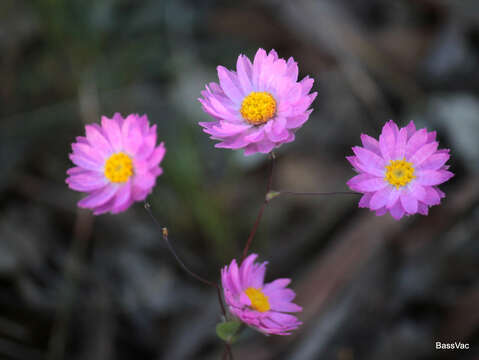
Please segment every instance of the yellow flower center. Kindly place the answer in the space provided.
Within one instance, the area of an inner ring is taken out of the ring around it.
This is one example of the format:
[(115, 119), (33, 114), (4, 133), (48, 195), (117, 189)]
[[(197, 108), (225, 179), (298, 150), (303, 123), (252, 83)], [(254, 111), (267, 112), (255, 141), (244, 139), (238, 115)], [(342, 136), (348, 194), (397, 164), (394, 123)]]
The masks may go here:
[(276, 110), (276, 101), (270, 93), (266, 92), (252, 92), (247, 96), (245, 97), (242, 103), (241, 107), (240, 112), (242, 116), (249, 124), (256, 125), (260, 125), (266, 122), (272, 118), (275, 114)]
[(119, 183), (126, 182), (133, 174), (133, 162), (131, 158), (124, 153), (120, 152), (110, 156), (106, 161), (104, 170), (104, 174), (107, 179), (114, 183)]
[(414, 168), (412, 163), (407, 161), (404, 159), (402, 160), (390, 160), (390, 164), (386, 166), (386, 171), (385, 180), (387, 181), (397, 189), (406, 185), (413, 179), (417, 177), (414, 174)]
[(270, 310), (270, 305), (268, 299), (260, 289), (250, 287), (245, 290), (245, 294), (247, 295), (251, 302), (251, 307), (256, 310), (260, 312), (265, 312)]

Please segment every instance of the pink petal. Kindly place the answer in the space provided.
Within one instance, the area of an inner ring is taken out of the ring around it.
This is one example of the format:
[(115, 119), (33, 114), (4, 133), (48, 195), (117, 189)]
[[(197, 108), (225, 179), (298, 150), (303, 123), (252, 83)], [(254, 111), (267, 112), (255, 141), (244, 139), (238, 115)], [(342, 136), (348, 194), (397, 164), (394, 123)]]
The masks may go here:
[(356, 156), (346, 156), (346, 158), (348, 161), (353, 167), (355, 171), (360, 172), (361, 172), (360, 168), (361, 166), (358, 161)]
[(392, 188), (392, 189), (387, 202), (385, 206), (388, 209), (392, 208), (395, 205), (399, 198), (401, 193), (401, 191), (395, 188)]
[(438, 193), (433, 187), (428, 186), (426, 187), (425, 188), (425, 196), (423, 200), (422, 200), (426, 205), (431, 206), (437, 205), (440, 204), (441, 199), (439, 194)]
[[(204, 111), (213, 117), (218, 120), (221, 119), (225, 119), (229, 117), (229, 112), (227, 113), (223, 113), (219, 111), (215, 108), (211, 102), (214, 98), (206, 98), (206, 96), (205, 95), (205, 99), (199, 98), (198, 99), (202, 106), (203, 111)], [(208, 123), (209, 122), (199, 122), (200, 125), (205, 127)], [(219, 103), (217, 100), (216, 101)]]
[(246, 306), (251, 306), (251, 301), (249, 297), (243, 292), (242, 291), (239, 297), (239, 300), (241, 304), (241, 305)]
[(112, 206), (112, 213), (116, 214), (117, 213), (121, 212), (127, 209), (131, 203), (131, 183), (132, 182), (128, 181), (119, 188), (114, 199)]
[(388, 210), (386, 207), (383, 207), (379, 209), (375, 212), (376, 217), (377, 216), (382, 216), (386, 214)]
[(140, 129), (141, 133), (145, 136), (152, 133), (156, 133), (156, 125), (152, 126), (150, 129), (147, 114), (140, 116), (137, 117), (137, 125)]
[(82, 156), (74, 154), (70, 154), (69, 157), (73, 163), (79, 167), (89, 170), (96, 171), (101, 171), (103, 166), (103, 164), (101, 164), (101, 165), (94, 161), (89, 158)]
[(215, 145), (216, 148), (222, 148), (239, 149), (249, 144), (248, 141), (246, 141), (244, 136), (240, 134), (240, 135), (234, 137), (223, 139), (223, 142), (216, 144)]
[(270, 141), (266, 139), (265, 139), (262, 141), (257, 143), (257, 146), (258, 152), (266, 154), (271, 152), (276, 145), (275, 143)]
[(274, 74), (272, 69), (275, 61), (274, 56), (268, 55), (263, 61), (258, 79), (257, 90), (262, 91), (268, 90), (268, 86), (271, 78)]
[[(266, 79), (264, 84), (264, 88), (267, 89), (275, 88), (279, 81), (286, 81), (290, 83), (290, 84), (294, 84), (298, 86), (299, 90), (298, 99), (301, 95), (301, 91), (302, 87), (299, 83), (294, 82), (289, 78), (284, 76), (287, 70), (287, 62), (283, 59), (277, 59), (268, 70), (269, 70), (268, 78)], [(295, 102), (295, 99), (290, 101)]]
[[(298, 78), (298, 66), (296, 61), (291, 57), (290, 57), (287, 62), (287, 69), (285, 75), (293, 81), (296, 82)], [(301, 81), (303, 88), (304, 94), (308, 93), (312, 86), (312, 83), (310, 87), (307, 83), (308, 78), (308, 76)], [(303, 81), (306, 79), (306, 82)]]
[(244, 55), (239, 55), (237, 62), (237, 69), (238, 79), (240, 83), (243, 90), (244, 94), (248, 94), (253, 91), (252, 78), (253, 66), (249, 58)]
[(78, 191), (83, 191), (87, 192), (99, 189), (103, 187), (108, 184), (108, 181), (102, 173), (96, 172), (84, 172), (77, 175), (70, 176), (66, 181), (71, 189)]
[(79, 143), (90, 145), (90, 144), (86, 138), (87, 137), (77, 136), (76, 138), (76, 142)]
[(295, 129), (303, 125), (309, 118), (313, 110), (311, 109), (302, 114), (287, 118), (287, 123), (286, 125), (288, 129)]
[(210, 134), (211, 134), (218, 137), (227, 137), (234, 136), (246, 131), (251, 128), (252, 128), (252, 125), (246, 123), (240, 124), (231, 123), (226, 121), (221, 121), (220, 123), (220, 127), (218, 126), (212, 128)]
[(92, 193), (85, 198), (79, 201), (78, 206), (84, 208), (90, 208), (90, 209), (101, 206), (111, 199), (114, 196), (118, 189), (118, 186), (110, 184), (103, 188)]
[(120, 129), (122, 125), (124, 120), (120, 113), (116, 112), (118, 113), (114, 113), (112, 120), (114, 120), (120, 127)]
[(256, 144), (250, 144), (244, 148), (244, 154), (245, 156), (249, 156), (255, 154), (259, 152)]
[(219, 79), (221, 87), (227, 96), (236, 103), (241, 103), (245, 95), (242, 90), (236, 74), (228, 70), (222, 66), (218, 66), (217, 69)]
[(272, 48), (268, 54), (269, 57), (271, 57), (273, 61), (278, 59), (278, 55), (276, 51), (273, 49)]
[(435, 141), (436, 139), (436, 135), (437, 135), (436, 131), (431, 131), (433, 132), (429, 132), (428, 134), (426, 143), (430, 143)]
[(278, 324), (294, 324), (298, 322), (298, 320), (296, 316), (288, 314), (277, 312), (272, 312), (270, 316), (271, 320)]
[(264, 279), (266, 268), (266, 262), (260, 264), (253, 272), (251, 275), (252, 277), (250, 281), (251, 287), (258, 288), (262, 288), (263, 286)]
[(351, 148), (355, 154), (360, 162), (367, 168), (372, 169), (377, 169), (377, 176), (383, 176), (384, 174), (385, 164), (386, 166), (385, 160), (373, 152), (358, 146)]
[(410, 139), (412, 135), (416, 132), (416, 128), (414, 122), (411, 120), (409, 124), (406, 127), (408, 138), (409, 139)]
[(252, 266), (254, 262), (258, 256), (257, 254), (251, 254), (243, 261), (239, 269), (241, 282), (245, 288), (250, 286), (249, 279), (250, 281), (250, 274), (252, 270)]
[(438, 147), (438, 142), (433, 142), (425, 145), (415, 152), (413, 156), (409, 160), (415, 165), (413, 166), (418, 166), (420, 165), (433, 154), (435, 153)]
[(359, 161), (358, 157), (354, 156), (350, 157), (347, 157), (348, 160), (358, 172), (369, 174), (375, 177), (384, 177), (384, 171), (383, 169), (379, 169), (375, 167), (370, 164), (364, 164), (363, 162)]
[(368, 174), (359, 174), (354, 177), (347, 182), (347, 184), (352, 190), (362, 192), (370, 192), (379, 190), (387, 186), (389, 184), (382, 178), (374, 177)]
[(400, 199), (401, 203), (404, 209), (407, 213), (412, 214), (416, 213), (418, 208), (418, 201), (407, 191), (405, 191), (401, 194)]
[(161, 167), (157, 167), (157, 165), (155, 166), (151, 168), (150, 167), (150, 172), (156, 177), (161, 175), (162, 173), (163, 175), (163, 169)]
[(141, 174), (135, 174), (133, 182), (133, 185), (143, 190), (149, 190), (155, 185), (156, 177), (153, 175), (148, 171), (148, 172)]
[(428, 215), (428, 206), (423, 203), (419, 202), (421, 203), (418, 203), (418, 213), (422, 214), (423, 215)]
[(85, 158), (92, 161), (100, 166), (102, 166), (105, 160), (104, 156), (96, 149), (89, 145), (90, 144), (78, 143), (73, 143), (72, 145), (72, 149), (74, 154)]
[(379, 143), (377, 140), (366, 134), (361, 134), (361, 140), (364, 148), (371, 151), (380, 156), (381, 154), (379, 147)]
[(275, 291), (271, 292), (272, 291), (268, 292), (264, 290), (263, 289), (264, 294), (269, 297), (270, 302), (278, 303), (283, 302), (289, 302), (293, 301), (296, 296), (295, 292), (292, 289), (286, 288), (282, 289), (279, 289)]
[(93, 213), (95, 216), (103, 214), (108, 212), (111, 211), (112, 201), (112, 199), (111, 199), (104, 204), (93, 209)]
[(152, 153), (155, 147), (157, 139), (156, 130), (156, 125), (154, 125), (153, 128), (155, 131), (145, 136), (143, 136), (142, 142), (135, 155), (136, 158), (141, 159), (145, 159), (149, 157)]
[(416, 181), (420, 184), (426, 186), (430, 186), (442, 184), (454, 176), (452, 172), (444, 170), (438, 170), (440, 171), (432, 170), (421, 170), (418, 174)]
[(258, 142), (264, 139), (264, 132), (263, 128), (265, 127), (252, 127), (248, 132), (249, 134), (244, 136), (245, 141), (246, 141), (249, 143)]
[(267, 57), (265, 49), (259, 48), (254, 58), (253, 63), (252, 83), (255, 88), (258, 87), (259, 79), (261, 72), (262, 65), (265, 58)]
[(164, 145), (164, 142), (162, 142), (154, 149), (153, 153), (149, 159), (148, 160), (150, 167), (155, 167), (160, 164), (163, 159), (166, 152), (166, 149)]
[(399, 129), (397, 125), (393, 120), (389, 120), (388, 122), (390, 126), (391, 130), (392, 129), (395, 139), (397, 140), (399, 132)]
[(121, 129), (117, 121), (108, 118), (102, 115), (101, 121), (103, 130), (111, 144), (112, 147), (115, 152), (120, 152), (122, 149), (122, 140)]
[(276, 304), (271, 304), (271, 309), (276, 311), (287, 312), (300, 312), (302, 311), (302, 307), (294, 303), (274, 303)]
[(359, 204), (358, 203), (359, 208), (369, 208), (370, 204), (370, 201), (372, 197), (375, 193), (371, 192), (367, 192), (369, 193), (365, 193), (361, 198)]
[(432, 155), (422, 163), (419, 167), (419, 169), (424, 170), (437, 170), (439, 169), (449, 160), (450, 156), (448, 153), (444, 153), (436, 152), (436, 153)]
[(440, 197), (440, 198), (444, 198), (445, 197), (445, 193), (438, 188), (439, 187), (434, 187), (434, 188)]
[(391, 124), (391, 122), (387, 122), (384, 126), (381, 134), (379, 138), (379, 144), (381, 152), (383, 158), (387, 161), (391, 160), (394, 155), (396, 141), (395, 136), (394, 130)]
[(405, 212), (401, 204), (401, 201), (397, 201), (394, 206), (392, 206), (389, 210), (392, 217), (397, 220), (401, 219), (404, 216)]
[(113, 150), (108, 140), (104, 136), (101, 131), (101, 128), (93, 125), (97, 124), (92, 124), (90, 125), (86, 125), (85, 128), (86, 132), (86, 136), (88, 140), (92, 147), (93, 147), (105, 158), (112, 154)]
[(288, 286), (291, 281), (291, 279), (287, 278), (281, 278), (273, 281), (264, 285), (263, 290), (266, 293), (270, 293), (280, 289), (282, 289)]
[(419, 201), (423, 201), (426, 196), (426, 192), (425, 188), (416, 181), (414, 181), (410, 184), (409, 185), (409, 189), (410, 193), (415, 199)]
[(231, 121), (231, 122), (242, 123), (245, 121), (240, 117), (239, 113), (233, 113), (231, 109), (229, 109), (226, 103), (220, 99), (216, 97), (210, 97), (208, 100), (219, 118)]
[(82, 174), (90, 172), (89, 171), (83, 168), (79, 167), (75, 167), (68, 169), (66, 173), (69, 175), (75, 175)]
[(426, 143), (427, 139), (427, 133), (426, 129), (421, 129), (414, 133), (408, 141), (406, 147), (406, 159), (410, 159), (411, 156), (422, 146)]
[(233, 291), (238, 294), (242, 292), (244, 290), (243, 289), (239, 272), (239, 269), (235, 259), (230, 263), (229, 270), (229, 275), (231, 283), (232, 288), (233, 286)]
[[(307, 76), (301, 80), (300, 83), (302, 87), (302, 95), (305, 96), (310, 92), (314, 83), (314, 79), (310, 78), (308, 77), (310, 76)], [(314, 92), (315, 96), (314, 96), (315, 98), (317, 94), (318, 93)]]
[(406, 128), (401, 128), (400, 132), (399, 130), (396, 146), (394, 159), (402, 159), (405, 157), (407, 140), (407, 132)]
[(371, 210), (377, 210), (385, 206), (388, 200), (392, 190), (389, 186), (388, 186), (374, 193), (372, 197), (370, 202), (370, 206)]
[(388, 185), (384, 180), (383, 178), (372, 178), (374, 179), (366, 180), (358, 184), (357, 189), (362, 192), (368, 192), (377, 191), (382, 189)]
[[(286, 86), (288, 90), (286, 94), (279, 94), (282, 96), (286, 96), (289, 103), (294, 104), (297, 109), (299, 107), (301, 112), (305, 111), (309, 106), (311, 103), (313, 99), (311, 99), (307, 96), (302, 96), (302, 87), (300, 83), (293, 83)], [(306, 102), (302, 107), (300, 103), (298, 102), (302, 101)], [(289, 81), (285, 81), (285, 85), (289, 83)]]
[(132, 129), (131, 127), (127, 133), (123, 132), (123, 146), (127, 153), (134, 156), (140, 148), (143, 142), (143, 138), (141, 132), (141, 130), (136, 126), (132, 127)]
[(269, 121), (268, 123), (264, 128), (266, 134), (271, 141), (276, 143), (280, 143), (286, 140), (289, 136), (289, 132), (286, 128), (286, 119), (282, 117), (278, 117), (273, 120)]

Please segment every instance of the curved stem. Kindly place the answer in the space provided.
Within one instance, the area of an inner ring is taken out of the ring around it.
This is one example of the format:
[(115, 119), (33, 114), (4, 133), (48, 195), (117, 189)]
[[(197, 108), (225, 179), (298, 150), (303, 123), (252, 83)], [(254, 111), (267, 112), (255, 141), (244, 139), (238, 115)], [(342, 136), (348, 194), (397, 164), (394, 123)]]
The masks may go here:
[(275, 156), (273, 152), (270, 153), (271, 159), (269, 175), (264, 200), (261, 206), (255, 222), (244, 247), (243, 252), (242, 261), (246, 258), (247, 254), (257, 230), (263, 214), (266, 206), (270, 200), (268, 195), (271, 190), (273, 180), (273, 176), (274, 164)]
[(319, 196), (338, 195), (363, 195), (360, 193), (346, 191), (330, 192), (302, 192), (282, 191), (277, 191), (277, 194), (275, 194), (275, 198), (277, 196), (284, 195), (288, 195), (309, 196)]
[(223, 344), (225, 344), (224, 353), (223, 351), (222, 359), (225, 360), (229, 358), (230, 360), (234, 360), (233, 355), (231, 350), (231, 346), (230, 343), (226, 342)]
[(202, 277), (191, 270), (185, 264), (181, 259), (173, 247), (169, 239), (168, 234), (168, 229), (162, 226), (154, 216), (151, 210), (151, 205), (145, 201), (143, 205), (153, 221), (157, 226), (161, 228), (161, 233), (163, 239), (167, 245), (168, 249), (172, 254), (177, 262), (184, 271), (197, 280), (211, 287), (215, 287), (217, 291), (218, 301), (220, 305), (222, 313), (225, 318), (227, 317), (225, 308), (221, 294), (221, 290), (219, 285), (215, 282), (210, 281)]

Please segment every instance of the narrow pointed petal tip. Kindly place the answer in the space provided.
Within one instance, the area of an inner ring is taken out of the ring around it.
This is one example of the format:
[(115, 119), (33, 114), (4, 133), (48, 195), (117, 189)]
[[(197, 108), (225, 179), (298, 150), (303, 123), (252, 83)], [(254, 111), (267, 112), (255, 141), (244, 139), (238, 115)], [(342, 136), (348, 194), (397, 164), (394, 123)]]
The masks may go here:
[(405, 215), (411, 215), (418, 214), (427, 215), (431, 206), (439, 205), (443, 194), (436, 186), (444, 183), (454, 176), (446, 162), (450, 159), (449, 149), (439, 149), (435, 131), (429, 132), (425, 129), (416, 130), (413, 120), (400, 129), (394, 121), (390, 120), (384, 124), (378, 140), (366, 134), (361, 134), (362, 147), (356, 146), (352, 148), (354, 155), (346, 157), (358, 174), (349, 180), (347, 184), (351, 190), (364, 194), (359, 203), (359, 208), (368, 208), (379, 216), (389, 213), (394, 219), (399, 220)]
[(84, 208), (91, 209), (95, 215), (107, 213), (117, 214), (126, 210), (136, 201), (144, 200), (152, 190), (157, 178), (162, 172), (160, 165), (166, 151), (164, 143), (156, 144), (156, 125), (150, 126), (146, 115), (131, 114), (124, 118), (116, 112), (111, 119), (105, 116), (101, 116), (101, 126), (97, 124), (90, 124), (85, 127), (86, 137), (77, 137), (77, 142), (72, 144), (72, 153), (68, 155), (76, 166), (67, 170), (66, 182), (71, 189), (86, 193), (86, 197), (79, 201), (78, 206)]
[(267, 335), (287, 335), (300, 326), (301, 322), (291, 313), (302, 312), (302, 307), (292, 302), (295, 297), (295, 292), (287, 287), (291, 280), (286, 278), (277, 279), (269, 283), (264, 283), (264, 275), (267, 263), (256, 263), (257, 254), (251, 254), (238, 266), (235, 259), (221, 270), (221, 278), (225, 301), (231, 314), (247, 325)]
[(236, 71), (226, 69), (221, 65), (217, 67), (219, 83), (212, 83), (206, 86), (206, 90), (201, 93), (202, 97), (198, 99), (203, 110), (214, 119), (211, 123), (217, 125), (212, 127), (208, 121), (198, 123), (211, 138), (220, 142), (214, 147), (238, 150), (243, 149), (245, 156), (261, 153), (267, 153), (283, 144), (291, 142), (295, 139), (294, 133), (307, 122), (312, 111), (310, 107), (317, 95), (317, 91), (310, 93), (314, 80), (308, 77), (298, 82), (298, 67), (293, 58), (286, 60), (278, 57), (276, 51), (272, 50), (268, 53), (260, 47), (255, 55), (253, 61), (243, 54), (239, 55), (236, 64)]

